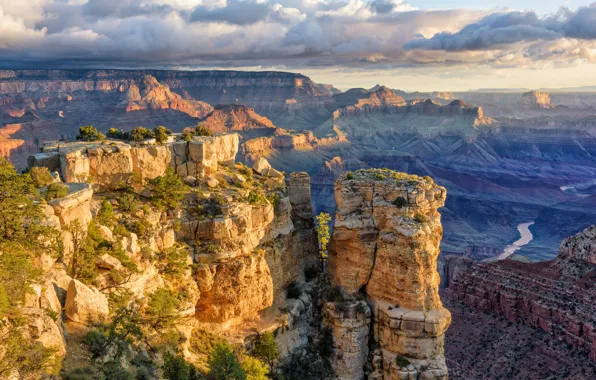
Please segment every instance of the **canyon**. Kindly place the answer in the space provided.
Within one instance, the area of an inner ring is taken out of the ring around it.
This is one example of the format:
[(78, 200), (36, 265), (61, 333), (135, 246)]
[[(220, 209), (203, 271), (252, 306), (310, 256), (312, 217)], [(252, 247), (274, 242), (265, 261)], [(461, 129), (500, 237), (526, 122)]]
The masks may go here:
[(492, 257), (517, 238), (516, 225), (532, 219), (534, 240), (517, 252), (537, 261), (555, 257), (558, 241), (590, 225), (596, 211), (593, 205), (594, 193), (589, 186), (581, 198), (559, 187), (595, 180), (596, 123), (594, 117), (594, 98), (585, 93), (504, 93), (475, 91), (456, 93), (408, 93), (378, 85), (371, 89), (353, 89), (343, 92), (318, 84), (300, 74), (275, 72), (117, 70), (4, 70), (0, 80), (0, 112), (4, 115), (0, 128), (2, 149), (20, 169), (26, 166), (26, 159), (44, 141), (59, 138), (73, 139), (79, 125), (91, 124), (104, 131), (111, 127), (128, 131), (139, 125), (152, 128), (162, 124), (176, 132), (200, 122), (218, 132), (235, 131), (241, 135), (241, 146), (237, 158), (251, 162), (263, 155), (280, 171), (307, 171), (312, 178), (315, 211), (334, 212), (333, 178), (323, 168), (337, 157), (347, 168), (384, 167), (434, 178), (449, 190), (443, 221), (445, 234), (441, 249), (444, 254), (464, 255), (479, 260)]
[[(455, 330), (451, 332), (451, 358), (463, 372), (458, 374), (464, 378), (464, 373), (478, 373), (481, 379), (488, 373), (519, 378), (543, 378), (550, 375), (559, 378), (589, 379), (595, 376), (596, 348), (594, 297), (594, 284), (595, 266), (593, 258), (596, 241), (596, 227), (591, 227), (562, 241), (557, 258), (553, 260), (536, 263), (507, 259), (490, 263), (477, 264), (468, 269), (459, 265), (460, 271), (445, 291), (448, 306), (454, 316)], [(515, 350), (515, 354), (500, 362), (509, 362), (506, 367), (501, 367), (498, 361), (482, 360), (475, 363), (465, 358), (473, 357), (485, 350), (487, 345), (498, 345), (503, 336), (497, 337), (481, 327), (479, 322), (487, 326), (500, 325), (505, 338), (511, 341), (505, 346)], [(530, 342), (530, 348), (522, 349), (524, 340)], [(540, 368), (540, 363), (548, 365), (548, 369)]]
[[(184, 359), (204, 369), (208, 354), (199, 342), (209, 339), (224, 340), (250, 349), (264, 332), (273, 332), (280, 355), (280, 373), (286, 372), (293, 361), (329, 330), (333, 350), (324, 358), (333, 374), (305, 378), (378, 379), (408, 378), (447, 379), (448, 373), (443, 351), (445, 332), (450, 323), (450, 315), (439, 300), (439, 276), (436, 270), (442, 230), (438, 209), (444, 204), (447, 192), (430, 178), (377, 169), (360, 170), (337, 181), (335, 187), (338, 208), (329, 250), (328, 272), (331, 284), (320, 271), (321, 266), (311, 198), (310, 178), (304, 171), (283, 175), (261, 157), (251, 169), (235, 161), (239, 148), (240, 135), (229, 133), (195, 137), (187, 142), (175, 134), (163, 145), (151, 139), (135, 143), (121, 140), (49, 142), (27, 160), (31, 170), (48, 169), (55, 183), (68, 185), (66, 193), (43, 203), (42, 211), (61, 239), (62, 253), (58, 258), (43, 253), (39, 260), (43, 283), (33, 283), (34, 291), (23, 306), (28, 323), (23, 333), (53, 352), (51, 369), (42, 368), (40, 374), (51, 370), (67, 378), (81, 369), (82, 361), (91, 369), (101, 365), (88, 353), (82, 353), (94, 328), (119, 315), (118, 300), (125, 296), (128, 304), (147, 314), (158, 293), (173, 292), (178, 298), (170, 326), (139, 321), (145, 339), (141, 353), (148, 360), (163, 360), (157, 345), (167, 344), (180, 352)], [(103, 248), (91, 262), (93, 277), (89, 279), (73, 269), (81, 265), (81, 234), (99, 239)], [(186, 184), (178, 201), (162, 204), (171, 198), (159, 198), (157, 184), (178, 180)], [(123, 370), (136, 374), (143, 368), (128, 361)], [(162, 343), (163, 336), (175, 333), (179, 336), (177, 343)], [(57, 317), (50, 319), (41, 317), (48, 303)], [(111, 352), (101, 355), (105, 361), (118, 354)], [(138, 346), (130, 345), (127, 352), (139, 350)], [(351, 263), (359, 263), (356, 273)]]
[[(249, 349), (265, 332), (273, 332), (280, 354), (280, 372), (293, 363), (317, 362), (326, 371), (311, 378), (365, 379), (481, 379), (496, 376), (511, 378), (592, 378), (594, 374), (593, 296), (594, 228), (584, 230), (596, 221), (596, 96), (584, 93), (471, 91), (458, 93), (408, 93), (378, 85), (370, 89), (351, 89), (343, 92), (299, 74), (273, 72), (120, 70), (0, 70), (0, 155), (9, 158), (18, 169), (47, 167), (56, 181), (68, 184), (68, 195), (44, 202), (43, 209), (52, 226), (59, 229), (64, 251), (58, 261), (45, 255), (38, 261), (46, 276), (27, 300), (28, 335), (57, 348), (56, 357), (65, 373), (77, 367), (70, 354), (83, 344), (83, 331), (115, 313), (113, 286), (125, 273), (129, 281), (116, 287), (130, 293), (143, 309), (161, 288), (181, 294), (176, 317), (184, 320), (167, 332), (181, 337), (176, 349), (189, 361), (204, 369), (208, 356), (202, 342), (220, 338)], [(69, 273), (77, 250), (75, 220), (113, 249), (92, 262), (98, 276), (92, 283), (77, 279)], [(166, 127), (172, 130), (163, 144), (148, 140), (73, 141), (79, 127), (90, 123), (100, 130)], [(150, 184), (175, 175), (187, 186), (182, 200), (168, 208), (154, 204)], [(332, 231), (323, 281), (314, 217), (319, 211), (331, 214)], [(97, 225), (104, 200), (113, 205), (117, 223)], [(173, 280), (167, 258), (182, 256), (184, 269)], [(177, 132), (190, 131), (198, 125), (215, 135), (185, 138)], [(318, 350), (322, 342), (332, 343), (324, 360)], [(46, 308), (61, 316), (55, 320), (44, 315)], [(148, 340), (162, 336), (149, 328)], [(129, 197), (141, 204), (128, 210)], [(140, 271), (128, 273), (131, 261)], [(152, 360), (163, 360), (151, 351)]]

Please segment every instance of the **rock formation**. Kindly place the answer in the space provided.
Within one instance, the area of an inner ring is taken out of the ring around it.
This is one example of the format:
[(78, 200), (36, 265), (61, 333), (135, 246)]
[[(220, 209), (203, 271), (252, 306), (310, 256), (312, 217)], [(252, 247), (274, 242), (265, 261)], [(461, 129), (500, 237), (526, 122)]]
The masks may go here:
[(440, 284), (440, 293), (442, 294), (449, 286), (453, 282), (463, 273), (474, 264), (471, 258), (467, 257), (451, 255), (445, 255), (440, 257), (438, 261), (438, 270), (441, 281)]
[[(437, 209), (444, 204), (446, 194), (445, 189), (434, 184), (433, 180), (387, 170), (369, 169), (356, 172), (336, 180), (335, 193), (337, 205), (333, 234), (329, 249), (328, 270), (335, 283), (348, 293), (354, 295), (361, 292), (366, 296), (372, 308), (374, 337), (378, 348), (375, 353), (373, 378), (385, 379), (398, 378), (447, 378), (448, 374), (443, 355), (443, 335), (450, 322), (450, 313), (442, 307), (438, 292), (439, 278), (436, 268), (442, 229)], [(357, 379), (359, 374), (353, 372), (350, 378)]]
[(551, 109), (555, 107), (551, 104), (551, 100), (549, 94), (543, 92), (535, 91), (531, 91), (522, 94), (522, 97), (521, 101), (522, 105), (528, 108), (533, 109)]
[(595, 228), (591, 227), (580, 233), (562, 241), (557, 259), (545, 262), (529, 263), (512, 260), (476, 264), (453, 281), (445, 293), (450, 299), (477, 310), (497, 314), (512, 322), (518, 322), (542, 330), (555, 339), (563, 341), (574, 347), (596, 361), (596, 324), (594, 304), (596, 289), (592, 280), (596, 274), (592, 256), (595, 238), (594, 233)]
[(214, 110), (207, 115), (201, 122), (211, 130), (216, 133), (229, 132), (257, 132), (265, 134), (273, 133), (276, 128), (269, 119), (256, 113), (253, 108), (235, 104), (231, 105), (222, 105), (216, 106)]
[(155, 178), (164, 174), (170, 165), (182, 177), (192, 176), (200, 178), (211, 174), (218, 170), (218, 163), (228, 164), (233, 163), (238, 150), (239, 139), (237, 134), (228, 134), (211, 137), (196, 137), (190, 141), (177, 141), (164, 145), (133, 145), (120, 141), (111, 141), (96, 143), (81, 142), (71, 143), (48, 143), (42, 147), (42, 153), (36, 154), (29, 158), (29, 166), (40, 166), (47, 167), (51, 171), (60, 171), (63, 181), (68, 182), (85, 182), (91, 179), (96, 187), (108, 188), (131, 181), (133, 176), (140, 180), (146, 180)]

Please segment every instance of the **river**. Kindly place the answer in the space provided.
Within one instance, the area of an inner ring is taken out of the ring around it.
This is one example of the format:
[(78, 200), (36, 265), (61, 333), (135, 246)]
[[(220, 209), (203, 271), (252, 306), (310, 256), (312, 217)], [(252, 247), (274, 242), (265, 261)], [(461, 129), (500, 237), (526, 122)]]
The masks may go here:
[(488, 259), (484, 260), (488, 262), (492, 261), (503, 260), (512, 255), (523, 246), (529, 243), (533, 239), (533, 235), (529, 229), (530, 226), (534, 224), (534, 221), (518, 224), (517, 229), (520, 234), (520, 239), (505, 247), (504, 251), (498, 255)]

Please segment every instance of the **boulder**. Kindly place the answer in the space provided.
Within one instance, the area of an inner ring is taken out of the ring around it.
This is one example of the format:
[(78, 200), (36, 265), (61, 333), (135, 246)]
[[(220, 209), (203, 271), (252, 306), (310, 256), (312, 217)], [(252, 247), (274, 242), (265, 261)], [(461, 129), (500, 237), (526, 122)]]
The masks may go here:
[(184, 179), (184, 183), (191, 187), (196, 185), (197, 180), (196, 177), (192, 176), (186, 176)]
[(217, 187), (219, 185), (219, 181), (215, 178), (210, 176), (208, 177), (206, 177), (204, 181), (207, 185), (208, 187), (213, 188)]
[(106, 226), (100, 225), (98, 229), (99, 229), (99, 232), (102, 237), (102, 238), (111, 243), (115, 242), (112, 231)]
[(268, 177), (277, 178), (281, 178), (284, 176), (283, 173), (280, 172), (273, 168), (271, 168), (267, 170), (266, 176)]
[(66, 297), (65, 314), (69, 320), (83, 324), (88, 325), (105, 321), (109, 313), (108, 299), (98, 290), (90, 288), (74, 278), (69, 285)]
[(120, 261), (114, 257), (108, 254), (103, 254), (103, 255), (97, 258), (96, 257), (95, 263), (98, 268), (103, 269), (111, 270), (114, 269), (118, 270), (122, 269), (122, 266)]
[(252, 167), (253, 171), (261, 175), (265, 175), (267, 170), (271, 168), (271, 166), (269, 162), (264, 158), (263, 157), (259, 157)]
[(231, 179), (234, 184), (241, 185), (245, 183), (246, 182), (246, 178), (243, 175), (235, 173), (232, 173), (230, 176)]

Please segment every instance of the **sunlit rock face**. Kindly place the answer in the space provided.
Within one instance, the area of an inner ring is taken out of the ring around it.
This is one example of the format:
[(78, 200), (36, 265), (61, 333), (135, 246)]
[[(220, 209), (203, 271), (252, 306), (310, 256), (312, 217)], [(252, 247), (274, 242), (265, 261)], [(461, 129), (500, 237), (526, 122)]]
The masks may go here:
[(29, 166), (39, 166), (46, 167), (51, 171), (59, 171), (64, 182), (86, 182), (91, 181), (96, 188), (111, 188), (133, 180), (142, 181), (162, 176), (171, 165), (181, 177), (193, 176), (200, 178), (217, 172), (219, 164), (232, 164), (238, 151), (240, 137), (236, 134), (223, 134), (210, 137), (196, 137), (189, 141), (177, 141), (162, 145), (153, 143), (141, 144), (129, 143), (117, 140), (109, 140), (105, 142), (58, 142), (45, 144), (42, 148), (42, 152), (29, 157)]
[(444, 333), (450, 323), (450, 314), (442, 305), (438, 293), (440, 279), (436, 269), (442, 230), (438, 208), (444, 205), (446, 190), (437, 185), (428, 177), (413, 176), (384, 169), (357, 170), (336, 180), (335, 195), (337, 206), (333, 234), (329, 250), (329, 272), (335, 282), (347, 293), (365, 295), (372, 311), (374, 338), (379, 347), (373, 355), (374, 378), (381, 379), (423, 378), (436, 379), (446, 379), (448, 374), (443, 353)]

